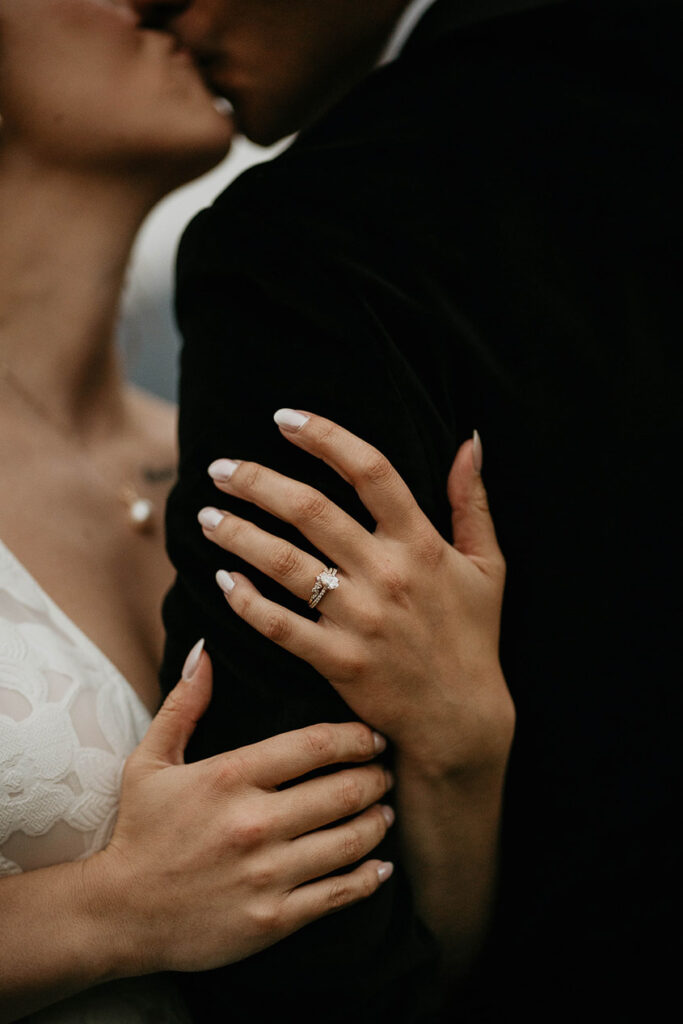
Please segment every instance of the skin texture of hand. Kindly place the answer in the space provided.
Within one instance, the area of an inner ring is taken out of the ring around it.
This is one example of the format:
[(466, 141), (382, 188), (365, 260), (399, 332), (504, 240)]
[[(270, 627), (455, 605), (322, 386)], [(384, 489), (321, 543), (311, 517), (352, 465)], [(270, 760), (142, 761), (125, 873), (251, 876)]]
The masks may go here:
[[(204, 653), (191, 683), (183, 682), (170, 694), (141, 745), (128, 761), (123, 778), (121, 809), (111, 842), (101, 856), (113, 881), (117, 902), (124, 911), (120, 925), (130, 933), (135, 973), (164, 970), (205, 970), (249, 956), (316, 918), (370, 894), (380, 885), (379, 862), (369, 862), (350, 874), (317, 882), (312, 880), (360, 860), (383, 838), (389, 824), (377, 803), (389, 786), (388, 778), (379, 764), (348, 769), (279, 791), (281, 785), (325, 765), (374, 758), (378, 749), (371, 731), (361, 725), (321, 725), (283, 735), (191, 765), (183, 764), (183, 751), (196, 722), (207, 706), (210, 693), (210, 663)], [(361, 812), (353, 821), (328, 829), (322, 826)]]
[[(340, 585), (320, 601), (318, 623), (264, 599), (243, 575), (220, 576), (229, 603), (234, 611), (267, 637), (314, 665), (364, 721), (388, 735), (404, 756), (436, 772), (478, 771), (488, 763), (497, 766), (506, 759), (511, 739), (512, 707), (498, 659), (499, 626), (506, 569), (486, 503), (486, 493), (473, 460), (473, 441), (462, 446), (449, 477), (448, 492), (453, 511), (454, 544), (449, 546), (424, 516), (401, 478), (381, 453), (328, 420), (285, 410), (285, 418), (300, 427), (281, 425), (282, 436), (329, 464), (354, 487), (378, 525), (372, 535), (316, 490), (254, 463), (220, 460), (209, 469), (219, 489), (257, 505), (293, 525), (339, 568)], [(199, 516), (207, 538), (252, 564), (306, 601), (317, 574), (326, 568), (320, 560), (253, 526), (249, 521), (218, 509), (204, 509)]]
[[(481, 443), (477, 435), (459, 449), (446, 485), (452, 510), (453, 544), (446, 543), (423, 514), (402, 479), (381, 453), (335, 424), (308, 413), (282, 409), (275, 417), (285, 438), (324, 461), (352, 485), (377, 524), (371, 534), (318, 491), (253, 463), (218, 460), (208, 469), (220, 490), (255, 504), (296, 527), (339, 571), (339, 585), (321, 598), (318, 622), (266, 600), (242, 574), (218, 573), (218, 580), (232, 609), (261, 633), (315, 666), (362, 719), (385, 734), (396, 746), (397, 806), (404, 857), (422, 915), (441, 941), (448, 984), (466, 972), (484, 939), (495, 889), (499, 827), (504, 777), (514, 729), (514, 709), (497, 655), (506, 565), (496, 540), (481, 476)], [(198, 514), (206, 537), (255, 566), (307, 602), (313, 582), (325, 563), (233, 514), (212, 507)]]
[(362, 723), (322, 724), (285, 734), (193, 764), (183, 764), (185, 746), (211, 697), (211, 664), (198, 645), (186, 664), (185, 678), (174, 688), (125, 766), (118, 819), (109, 846), (85, 861), (30, 872), (0, 880), (0, 913), (13, 938), (0, 969), (0, 1020), (11, 1020), (103, 981), (167, 970), (205, 970), (236, 961), (261, 950), (308, 923), (371, 895), (391, 874), (393, 865), (363, 858), (381, 841), (393, 820), (393, 811), (378, 804), (392, 783), (381, 765), (364, 763), (280, 789), (282, 785), (325, 766), (371, 761), (387, 744)]

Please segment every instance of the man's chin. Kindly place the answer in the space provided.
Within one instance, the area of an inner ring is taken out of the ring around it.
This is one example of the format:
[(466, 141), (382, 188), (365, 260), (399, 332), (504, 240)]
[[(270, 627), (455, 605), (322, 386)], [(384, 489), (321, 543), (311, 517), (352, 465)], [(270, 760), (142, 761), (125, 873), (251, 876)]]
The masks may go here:
[(317, 110), (315, 114), (310, 111), (273, 111), (272, 107), (267, 111), (236, 101), (234, 118), (238, 132), (254, 144), (264, 147), (269, 147), (292, 137), (316, 121), (320, 114)]
[(256, 145), (267, 148), (294, 134), (298, 129), (274, 124), (264, 123), (257, 119), (247, 117), (240, 117), (236, 108), (234, 118), (237, 133), (243, 136)]

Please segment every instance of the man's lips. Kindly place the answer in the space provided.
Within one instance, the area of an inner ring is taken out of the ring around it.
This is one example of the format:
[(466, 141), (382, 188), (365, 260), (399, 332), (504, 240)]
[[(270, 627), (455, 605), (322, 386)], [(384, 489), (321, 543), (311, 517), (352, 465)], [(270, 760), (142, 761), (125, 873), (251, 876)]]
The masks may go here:
[[(221, 71), (225, 65), (225, 55), (219, 51), (213, 51), (196, 47), (175, 35), (175, 53), (191, 61), (202, 79), (207, 89), (219, 99), (229, 105), (230, 111), (234, 111), (234, 99), (222, 79)], [(221, 112), (226, 113), (227, 109), (221, 108)]]
[(226, 86), (221, 80), (221, 70), (224, 65), (224, 56), (219, 53), (196, 50), (189, 47), (194, 62), (207, 87), (215, 94), (230, 99), (226, 94)]
[(191, 50), (188, 47), (180, 45), (175, 45), (172, 52), (172, 56), (196, 68), (197, 70), (197, 65)]

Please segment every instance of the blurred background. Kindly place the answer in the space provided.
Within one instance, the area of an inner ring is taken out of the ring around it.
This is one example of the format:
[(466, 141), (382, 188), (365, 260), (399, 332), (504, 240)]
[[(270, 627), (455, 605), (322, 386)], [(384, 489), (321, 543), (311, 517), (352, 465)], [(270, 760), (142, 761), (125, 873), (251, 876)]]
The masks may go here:
[(209, 205), (235, 177), (254, 164), (272, 158), (288, 144), (287, 140), (267, 149), (256, 146), (238, 137), (226, 159), (210, 173), (169, 195), (150, 214), (139, 233), (129, 267), (119, 327), (119, 337), (130, 380), (168, 400), (175, 401), (177, 397), (177, 368), (180, 340), (173, 314), (173, 294), (175, 261), (178, 244), (184, 228), (197, 211)]

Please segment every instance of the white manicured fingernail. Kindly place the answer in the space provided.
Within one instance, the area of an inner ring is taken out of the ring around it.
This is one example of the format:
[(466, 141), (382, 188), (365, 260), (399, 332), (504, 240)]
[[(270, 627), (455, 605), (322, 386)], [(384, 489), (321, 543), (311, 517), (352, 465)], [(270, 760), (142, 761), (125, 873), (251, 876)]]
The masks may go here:
[(226, 594), (230, 594), (236, 584), (229, 572), (220, 569), (216, 574), (216, 581), (221, 589)]
[(285, 430), (296, 431), (300, 429), (309, 421), (309, 417), (301, 413), (294, 410), (285, 408), (277, 411), (274, 415), (274, 421)]
[(380, 809), (388, 827), (390, 827), (394, 824), (395, 818), (395, 813), (392, 807), (388, 805), (381, 805)]
[(225, 517), (224, 513), (215, 508), (209, 507), (204, 507), (198, 514), (198, 520), (201, 526), (208, 530), (214, 530), (222, 521)]
[(197, 670), (205, 642), (204, 637), (195, 644), (189, 653), (184, 664), (182, 672), (182, 679), (186, 682), (191, 682)]
[(483, 448), (480, 436), (476, 428), (473, 433), (473, 442), (472, 455), (473, 465), (476, 473), (481, 474), (483, 462)]
[(373, 735), (374, 748), (376, 753), (381, 753), (386, 749), (387, 745), (387, 741), (382, 735), (375, 731), (372, 735)]
[(230, 479), (239, 465), (239, 461), (228, 459), (220, 459), (213, 462), (208, 468), (208, 474), (214, 481), (221, 482), (226, 482)]
[(392, 875), (394, 871), (394, 864), (391, 862), (383, 862), (376, 868), (380, 883), (386, 882)]

